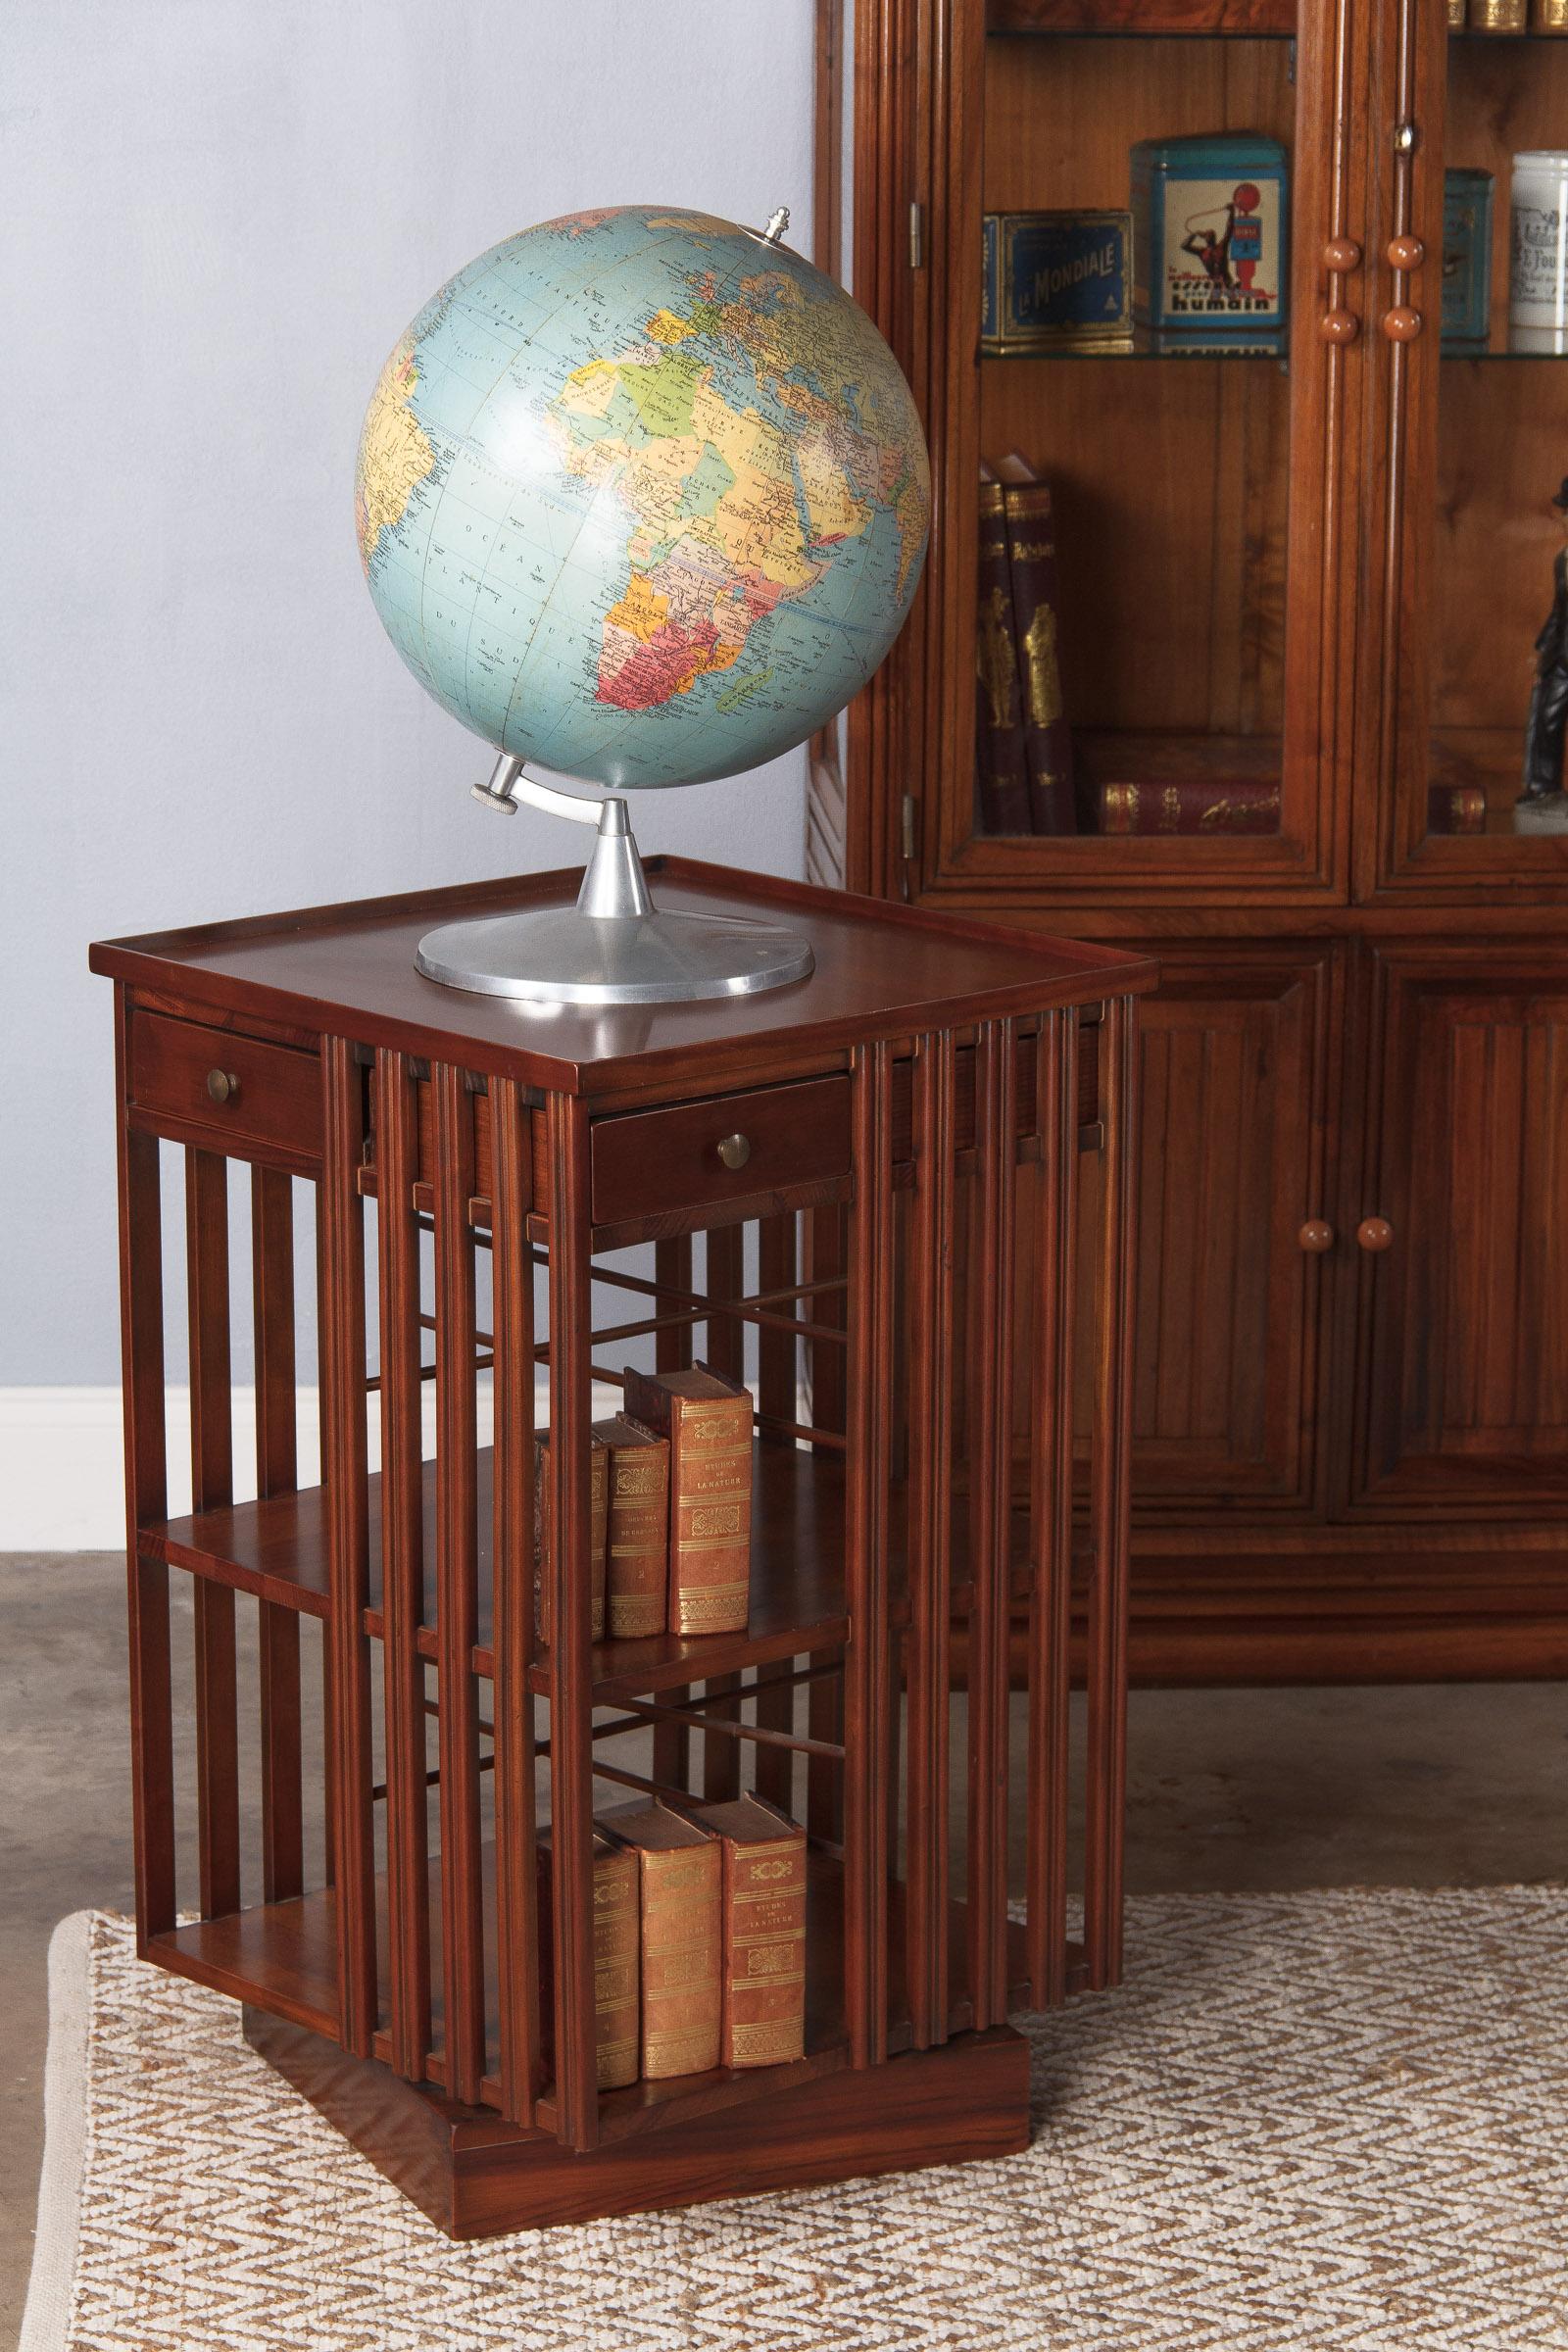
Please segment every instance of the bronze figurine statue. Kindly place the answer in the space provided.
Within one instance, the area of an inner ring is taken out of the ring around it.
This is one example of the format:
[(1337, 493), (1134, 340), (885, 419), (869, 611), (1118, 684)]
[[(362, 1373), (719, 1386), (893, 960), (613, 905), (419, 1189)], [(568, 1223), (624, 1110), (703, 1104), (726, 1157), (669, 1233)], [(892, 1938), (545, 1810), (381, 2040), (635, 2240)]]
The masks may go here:
[[(1567, 537), (1554, 562), (1554, 597), (1551, 611), (1536, 642), (1537, 671), (1527, 723), (1522, 795), (1517, 808), (1539, 822), (1568, 827), (1568, 801), (1563, 790), (1565, 735), (1568, 731), (1568, 541)], [(1566, 477), (1552, 504), (1568, 535), (1568, 481)]]

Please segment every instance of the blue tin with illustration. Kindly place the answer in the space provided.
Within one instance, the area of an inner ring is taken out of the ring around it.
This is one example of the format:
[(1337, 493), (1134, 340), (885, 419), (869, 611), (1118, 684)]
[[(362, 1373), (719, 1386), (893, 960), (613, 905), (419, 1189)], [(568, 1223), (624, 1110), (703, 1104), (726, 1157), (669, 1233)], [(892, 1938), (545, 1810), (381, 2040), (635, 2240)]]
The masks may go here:
[(1130, 153), (1135, 270), (1135, 317), (1142, 327), (1227, 339), (1283, 333), (1289, 316), (1288, 157), (1281, 143), (1255, 133), (1224, 133), (1140, 142)]
[(983, 220), (983, 291), (981, 350), (989, 355), (1017, 354), (1051, 349), (1110, 347), (1129, 338), (1131, 322), (1130, 215), (1124, 211), (1054, 211), (985, 215)]
[(1456, 169), (1446, 172), (1442, 281), (1442, 348), (1456, 352), (1485, 350), (1490, 332), (1494, 201), (1494, 176), (1485, 171)]

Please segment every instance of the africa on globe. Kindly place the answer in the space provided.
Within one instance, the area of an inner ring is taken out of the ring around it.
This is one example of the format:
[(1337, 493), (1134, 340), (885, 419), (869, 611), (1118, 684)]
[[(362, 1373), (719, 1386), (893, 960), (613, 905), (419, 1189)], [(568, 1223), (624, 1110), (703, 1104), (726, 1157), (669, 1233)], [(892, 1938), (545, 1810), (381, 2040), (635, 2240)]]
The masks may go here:
[(387, 360), (363, 425), (355, 486), (360, 552), (376, 612), (408, 668), (448, 711), (503, 753), (615, 789), (696, 783), (757, 765), (804, 740), (857, 693), (882, 661), (907, 612), (926, 553), (930, 477), (918, 414), (895, 358), (869, 319), (838, 285), (785, 246), (701, 212), (620, 206), (568, 216), (513, 235), (456, 274), (420, 312)]

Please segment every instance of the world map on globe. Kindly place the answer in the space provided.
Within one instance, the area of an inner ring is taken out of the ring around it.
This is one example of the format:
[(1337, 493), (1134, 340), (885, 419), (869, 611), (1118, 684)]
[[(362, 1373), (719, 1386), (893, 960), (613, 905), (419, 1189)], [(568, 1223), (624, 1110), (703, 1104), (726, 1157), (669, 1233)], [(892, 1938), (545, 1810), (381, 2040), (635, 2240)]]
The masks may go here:
[(386, 361), (363, 427), (356, 482), (358, 544), (375, 610), (408, 668), (446, 710), (493, 746), (564, 774), (622, 788), (696, 783), (752, 766), (803, 741), (857, 693), (887, 653), (914, 596), (928, 536), (931, 481), (917, 412), (895, 358), (871, 322), (838, 285), (791, 251), (703, 213), (637, 206), (575, 214), (514, 235), (456, 274), (418, 315)]

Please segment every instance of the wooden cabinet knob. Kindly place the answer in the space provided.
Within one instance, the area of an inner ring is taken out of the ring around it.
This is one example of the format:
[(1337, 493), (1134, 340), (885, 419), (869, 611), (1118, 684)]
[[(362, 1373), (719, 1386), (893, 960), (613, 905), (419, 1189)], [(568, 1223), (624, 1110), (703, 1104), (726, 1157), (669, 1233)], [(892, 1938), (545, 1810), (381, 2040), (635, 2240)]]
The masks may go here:
[(1323, 261), (1329, 274), (1340, 275), (1349, 274), (1359, 268), (1362, 260), (1362, 249), (1352, 240), (1341, 238), (1328, 240), (1323, 249)]
[(1359, 1245), (1364, 1250), (1375, 1253), (1385, 1250), (1392, 1245), (1394, 1234), (1392, 1226), (1386, 1218), (1379, 1216), (1370, 1216), (1363, 1219), (1357, 1227), (1356, 1238)]
[(1401, 235), (1394, 238), (1388, 246), (1387, 255), (1390, 265), (1396, 270), (1408, 272), (1418, 270), (1424, 262), (1426, 249), (1422, 240), (1411, 235)]
[(206, 1080), (206, 1092), (214, 1103), (220, 1105), (237, 1099), (240, 1091), (240, 1081), (237, 1075), (215, 1068), (209, 1071)]
[(1390, 311), (1383, 319), (1383, 331), (1389, 340), (1399, 343), (1410, 343), (1422, 332), (1422, 320), (1419, 314), (1407, 308), (1397, 307)]
[(720, 1140), (717, 1147), (718, 1154), (723, 1164), (731, 1170), (738, 1170), (744, 1167), (750, 1159), (752, 1149), (750, 1141), (744, 1134), (738, 1132), (729, 1135)]
[(1307, 1253), (1322, 1254), (1332, 1248), (1336, 1237), (1333, 1227), (1325, 1220), (1313, 1218), (1303, 1223), (1299, 1229), (1298, 1240), (1301, 1250)]
[(1359, 332), (1359, 321), (1355, 314), (1341, 307), (1326, 313), (1320, 321), (1320, 338), (1332, 345), (1347, 346), (1354, 342)]

